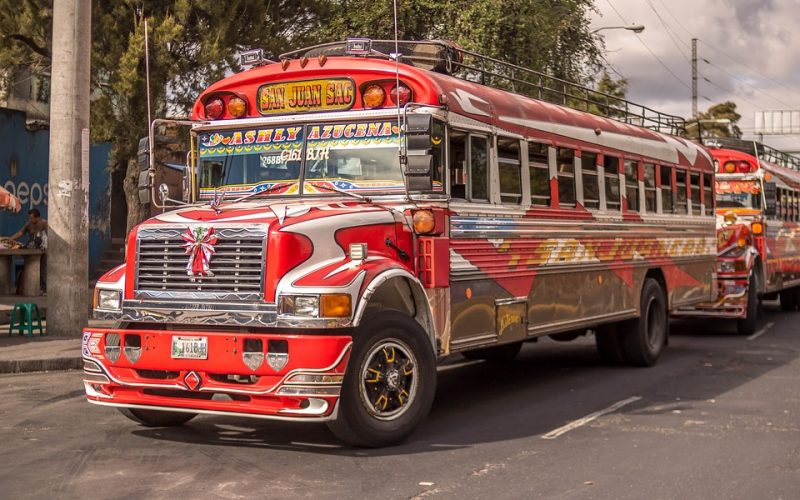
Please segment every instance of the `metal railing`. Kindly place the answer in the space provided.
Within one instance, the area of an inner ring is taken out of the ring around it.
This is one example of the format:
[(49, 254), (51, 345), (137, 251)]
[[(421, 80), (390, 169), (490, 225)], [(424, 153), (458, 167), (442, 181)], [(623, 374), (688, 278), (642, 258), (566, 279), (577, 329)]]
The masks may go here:
[(783, 152), (759, 142), (726, 137), (704, 139), (704, 144), (711, 147), (719, 147), (731, 149), (746, 153), (756, 157), (761, 160), (782, 166), (796, 171), (800, 171), (800, 159), (796, 156)]
[[(448, 41), (404, 41), (396, 42), (401, 62), (433, 71), (451, 75), (458, 78), (596, 115), (674, 135), (686, 136), (686, 121), (681, 117), (663, 113), (633, 102), (537, 71), (463, 49)], [(280, 59), (292, 58), (346, 55), (346, 42), (333, 42), (281, 54)], [(369, 57), (394, 58), (395, 40), (372, 40)]]

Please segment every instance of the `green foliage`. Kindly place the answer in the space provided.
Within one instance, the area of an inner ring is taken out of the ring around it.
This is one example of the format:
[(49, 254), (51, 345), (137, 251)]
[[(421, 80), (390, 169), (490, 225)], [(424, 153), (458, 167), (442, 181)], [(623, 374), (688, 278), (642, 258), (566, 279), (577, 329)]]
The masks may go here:
[[(731, 101), (727, 101), (712, 106), (705, 112), (698, 113), (697, 120), (692, 120), (687, 123), (687, 132), (689, 137), (696, 138), (701, 135), (703, 138), (720, 137), (730, 137), (741, 138), (742, 132), (738, 125), (741, 116), (736, 110), (736, 104)], [(700, 132), (698, 135), (698, 126)]]

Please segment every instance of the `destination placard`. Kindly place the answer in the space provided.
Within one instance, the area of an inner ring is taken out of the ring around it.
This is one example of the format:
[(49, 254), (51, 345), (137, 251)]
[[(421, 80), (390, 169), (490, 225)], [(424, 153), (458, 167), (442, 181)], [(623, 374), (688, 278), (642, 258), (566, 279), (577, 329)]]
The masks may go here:
[(342, 110), (350, 109), (353, 105), (355, 100), (355, 89), (352, 80), (345, 78), (338, 79), (320, 79), (268, 84), (260, 87), (257, 94), (257, 99), (259, 112), (264, 115)]

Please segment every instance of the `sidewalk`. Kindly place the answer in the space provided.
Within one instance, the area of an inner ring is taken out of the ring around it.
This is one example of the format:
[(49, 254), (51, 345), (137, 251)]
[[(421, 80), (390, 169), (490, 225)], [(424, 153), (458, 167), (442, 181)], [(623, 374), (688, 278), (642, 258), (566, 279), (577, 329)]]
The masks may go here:
[[(43, 317), (43, 326), (46, 334), (46, 323), (47, 297), (24, 297), (14, 295), (10, 296), (0, 296), (0, 374), (48, 371), (73, 370), (82, 369), (81, 346), (81, 339), (78, 333), (75, 337), (67, 337), (40, 336), (36, 330), (32, 339), (25, 335), (19, 336), (15, 330), (12, 336), (8, 335), (10, 318), (14, 303), (20, 302), (32, 302), (37, 304)], [(89, 319), (90, 326), (107, 326), (109, 323)]]

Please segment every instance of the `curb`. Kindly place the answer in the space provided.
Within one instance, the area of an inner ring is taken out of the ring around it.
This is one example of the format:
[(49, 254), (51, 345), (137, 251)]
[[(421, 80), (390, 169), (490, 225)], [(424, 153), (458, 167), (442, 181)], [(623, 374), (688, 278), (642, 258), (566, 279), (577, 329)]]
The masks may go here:
[(6, 374), (55, 371), (80, 370), (83, 366), (83, 362), (81, 356), (67, 358), (38, 359), (28, 360), (16, 360), (0, 361), (0, 374)]

